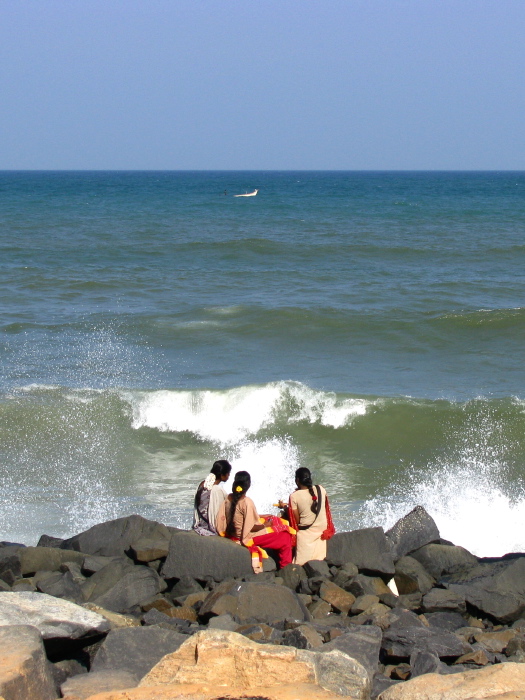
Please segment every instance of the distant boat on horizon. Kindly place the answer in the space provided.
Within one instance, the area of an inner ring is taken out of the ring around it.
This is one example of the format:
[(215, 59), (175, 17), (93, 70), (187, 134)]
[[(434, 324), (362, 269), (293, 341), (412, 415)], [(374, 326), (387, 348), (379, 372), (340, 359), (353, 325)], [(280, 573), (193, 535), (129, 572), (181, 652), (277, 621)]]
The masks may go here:
[(238, 194), (232, 196), (236, 197), (247, 197), (256, 196), (258, 192), (258, 189), (256, 189), (252, 192), (243, 194)]

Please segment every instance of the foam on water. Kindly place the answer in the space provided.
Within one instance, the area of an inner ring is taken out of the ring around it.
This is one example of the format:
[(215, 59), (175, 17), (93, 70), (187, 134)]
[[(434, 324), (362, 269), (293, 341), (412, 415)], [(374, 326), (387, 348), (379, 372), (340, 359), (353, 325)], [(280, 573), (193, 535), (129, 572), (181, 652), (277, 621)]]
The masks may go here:
[(513, 483), (511, 492), (505, 474), (508, 467), (506, 463), (506, 445), (504, 439), (498, 441), (498, 436), (503, 427), (489, 412), (483, 417), (478, 417), (464, 432), (456, 454), (436, 460), (424, 469), (414, 470), (407, 482), (395, 484), (389, 488), (389, 494), (383, 493), (365, 503), (358, 516), (363, 526), (382, 525), (386, 531), (400, 518), (417, 505), (422, 505), (436, 521), (442, 537), (464, 547), (478, 556), (501, 556), (507, 553), (525, 551), (525, 532), (522, 527), (525, 520), (525, 491)]
[(250, 435), (254, 435), (275, 421), (283, 411), (286, 422), (293, 423), (302, 421), (338, 428), (348, 425), (355, 416), (364, 415), (373, 402), (355, 398), (343, 399), (331, 392), (317, 391), (299, 383), (282, 381), (260, 386), (247, 386), (221, 391), (169, 391), (143, 392), (125, 395), (132, 407), (134, 428), (149, 427), (165, 432), (191, 432), (201, 439), (214, 441), (222, 445), (234, 444)]

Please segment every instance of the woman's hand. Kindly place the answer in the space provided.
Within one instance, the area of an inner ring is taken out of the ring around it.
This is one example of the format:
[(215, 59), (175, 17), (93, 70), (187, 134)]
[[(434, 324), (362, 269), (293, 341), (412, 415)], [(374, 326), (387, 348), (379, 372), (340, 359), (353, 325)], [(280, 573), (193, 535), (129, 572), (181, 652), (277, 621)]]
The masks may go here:
[(276, 505), (278, 505), (276, 506), (282, 509), (288, 507), (288, 504), (284, 502), (281, 500), (280, 499)]

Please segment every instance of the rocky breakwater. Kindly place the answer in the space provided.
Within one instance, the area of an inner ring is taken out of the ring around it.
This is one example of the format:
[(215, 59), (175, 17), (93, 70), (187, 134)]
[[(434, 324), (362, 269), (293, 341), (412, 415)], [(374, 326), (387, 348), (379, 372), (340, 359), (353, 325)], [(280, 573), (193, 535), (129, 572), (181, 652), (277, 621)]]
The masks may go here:
[(328, 544), (328, 560), (288, 566), (278, 572), (273, 559), (265, 560), (265, 573), (253, 575), (248, 550), (218, 537), (203, 537), (134, 516), (103, 523), (64, 541), (44, 534), (36, 547), (0, 542), (0, 696), (6, 700), (50, 700), (61, 696), (70, 700), (132, 700), (188, 698), (259, 697), (274, 700), (348, 697), (358, 699), (493, 697), (525, 687), (525, 554), (512, 554), (496, 559), (479, 559), (461, 547), (442, 540), (434, 522), (420, 506), (400, 520), (389, 532), (374, 528), (336, 534)]

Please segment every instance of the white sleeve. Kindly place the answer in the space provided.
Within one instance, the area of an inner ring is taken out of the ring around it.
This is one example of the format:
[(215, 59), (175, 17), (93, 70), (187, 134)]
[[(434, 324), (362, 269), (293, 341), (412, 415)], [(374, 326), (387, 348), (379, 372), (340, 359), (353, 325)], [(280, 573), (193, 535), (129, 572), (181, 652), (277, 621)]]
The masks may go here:
[(211, 527), (215, 530), (215, 525), (218, 513), (221, 506), (223, 502), (226, 498), (226, 494), (221, 486), (213, 486), (211, 490), (208, 511), (208, 519)]

